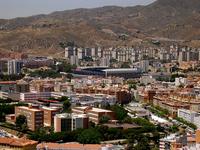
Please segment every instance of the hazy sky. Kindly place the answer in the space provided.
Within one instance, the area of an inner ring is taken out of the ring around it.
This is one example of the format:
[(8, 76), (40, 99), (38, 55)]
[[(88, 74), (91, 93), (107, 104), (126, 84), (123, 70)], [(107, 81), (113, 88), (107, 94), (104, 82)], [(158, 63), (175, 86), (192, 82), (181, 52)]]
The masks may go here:
[(0, 18), (12, 18), (17, 17), (28, 16), (38, 14), (49, 13), (54, 11), (58, 11), (70, 9), (79, 8), (90, 8), (103, 6), (110, 5), (129, 6), (132, 6), (140, 4), (141, 5), (145, 5), (150, 3), (155, 0), (0, 0)]

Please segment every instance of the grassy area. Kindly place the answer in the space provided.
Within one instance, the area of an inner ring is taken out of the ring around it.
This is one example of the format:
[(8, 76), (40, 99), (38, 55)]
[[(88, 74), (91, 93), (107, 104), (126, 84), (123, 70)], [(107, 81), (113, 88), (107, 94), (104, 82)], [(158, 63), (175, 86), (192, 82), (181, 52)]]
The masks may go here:
[(150, 108), (149, 106), (149, 111), (153, 112), (151, 113), (158, 115), (156, 116), (167, 118), (169, 115), (169, 111), (158, 106), (151, 106)]
[(12, 133), (11, 134), (17, 135), (18, 132), (19, 134), (19, 132), (23, 134), (30, 134), (33, 132), (29, 130), (28, 130), (24, 132), (20, 132), (22, 131), (15, 126), (15, 125), (7, 123), (2, 123), (1, 125), (0, 123), (0, 127), (4, 128), (4, 129), (10, 133), (11, 131)]
[(197, 126), (192, 123), (191, 123), (187, 121), (182, 118), (176, 117), (175, 119), (180, 122), (186, 125), (195, 130), (197, 129)]

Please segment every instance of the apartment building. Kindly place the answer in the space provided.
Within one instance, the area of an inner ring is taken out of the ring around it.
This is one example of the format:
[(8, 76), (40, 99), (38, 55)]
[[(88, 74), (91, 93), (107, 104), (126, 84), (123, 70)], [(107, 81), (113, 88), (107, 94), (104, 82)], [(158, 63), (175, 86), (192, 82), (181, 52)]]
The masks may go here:
[(21, 60), (9, 60), (8, 63), (8, 73), (9, 75), (16, 74), (20, 74), (21, 72), (21, 70), (23, 66), (23, 61)]
[(23, 62), (22, 60), (12, 59), (1, 59), (0, 62), (0, 73), (2, 74), (6, 74), (10, 75), (15, 74), (20, 74), (21, 72), (21, 70), (23, 66)]
[(185, 109), (178, 109), (178, 117), (183, 118), (185, 120), (194, 124), (198, 127), (200, 127), (200, 114), (194, 111), (189, 110)]
[(116, 96), (117, 100), (118, 103), (125, 104), (131, 101), (131, 95), (130, 91), (129, 91), (126, 89), (117, 88), (113, 87), (107, 87), (103, 88), (99, 86), (98, 87), (86, 86), (84, 87), (78, 88), (74, 88), (74, 92), (76, 93), (87, 94), (101, 94), (112, 95)]
[(56, 114), (54, 117), (54, 131), (56, 132), (71, 131), (81, 128), (88, 128), (88, 126), (89, 120), (87, 115), (85, 114), (72, 114), (64, 113), (62, 114)]
[(54, 107), (42, 107), (41, 110), (43, 110), (44, 114), (44, 126), (50, 127), (54, 126), (54, 116), (59, 113), (60, 113), (61, 109), (62, 108)]
[(34, 101), (40, 99), (47, 99), (51, 97), (51, 92), (28, 92), (26, 93), (20, 93), (20, 100), (23, 101), (28, 101), (29, 102)]
[(159, 149), (162, 150), (199, 150), (200, 148), (200, 130), (196, 130), (196, 133), (194, 134), (182, 134), (184, 135), (173, 134), (161, 139), (160, 138)]
[(0, 84), (0, 91), (10, 93), (16, 93), (25, 92), (29, 92), (29, 85), (26, 81), (22, 80), (17, 80), (19, 81), (1, 81)]
[(19, 107), (15, 107), (15, 117), (20, 116), (18, 115), (22, 115), (26, 116), (27, 120), (27, 124), (29, 129), (33, 131), (34, 131), (40, 128), (41, 127), (43, 127), (44, 121), (44, 112), (37, 107), (39, 106), (31, 106), (27, 107), (25, 106), (21, 106)]
[(178, 110), (179, 109), (190, 109), (190, 105), (188, 104), (187, 104), (180, 102), (174, 101), (170, 99), (169, 98), (169, 97), (162, 95), (164, 96), (160, 96), (156, 95), (157, 96), (154, 96), (153, 100), (153, 104), (154, 106), (158, 106), (162, 108), (167, 109), (172, 116), (177, 116)]
[(99, 124), (100, 122), (101, 117), (106, 116), (110, 118), (110, 120), (114, 120), (115, 118), (115, 113), (109, 110), (102, 109), (96, 108), (86, 106), (84, 107), (76, 107), (72, 108), (72, 112), (76, 114), (87, 114), (89, 118), (89, 121), (91, 121), (95, 123), (95, 124)]

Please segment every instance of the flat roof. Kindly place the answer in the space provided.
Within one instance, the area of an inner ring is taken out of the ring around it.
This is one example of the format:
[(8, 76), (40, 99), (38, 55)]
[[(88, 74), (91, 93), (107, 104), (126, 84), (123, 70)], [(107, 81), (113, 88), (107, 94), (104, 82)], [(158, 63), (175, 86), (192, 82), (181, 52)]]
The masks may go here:
[(135, 128), (139, 128), (142, 126), (138, 126), (138, 125), (133, 123), (131, 124), (126, 123), (120, 124), (106, 123), (107, 124), (102, 124), (111, 128), (121, 128), (128, 129)]
[(112, 73), (116, 72), (115, 73), (123, 72), (121, 73), (132, 72), (139, 72), (141, 71), (137, 68), (120, 68), (116, 69), (105, 69), (102, 71), (107, 72), (114, 72)]
[(42, 109), (53, 111), (60, 109), (59, 107), (49, 107), (43, 106)]
[[(112, 112), (112, 111), (104, 109), (96, 108), (92, 107), (91, 109), (87, 109), (90, 111), (101, 112)], [(75, 107), (71, 109), (79, 109), (83, 110), (89, 108), (91, 106), (84, 106), (80, 107)]]
[(0, 81), (0, 84), (16, 84), (18, 82), (16, 81)]
[(50, 149), (69, 149), (76, 150), (80, 149), (89, 150), (99, 150), (101, 149), (101, 145), (97, 144), (87, 144), (71, 143), (65, 143), (61, 144), (57, 143), (41, 143), (37, 145), (37, 148), (44, 148), (48, 147)]
[(63, 113), (61, 114), (56, 114), (56, 117), (60, 118), (64, 118), (77, 117), (77, 118), (80, 117), (87, 117), (87, 115), (86, 114), (82, 114), (68, 113)]
[(100, 112), (111, 112), (113, 111), (102, 109), (96, 108), (92, 108), (91, 111)]
[(24, 139), (20, 138), (22, 139), (9, 138), (5, 137), (1, 137), (0, 140), (0, 144), (4, 144), (12, 146), (24, 147), (30, 145), (34, 145), (38, 143), (37, 141), (27, 140), (29, 139)]
[(42, 110), (38, 109), (24, 106), (18, 106), (20, 107), (16, 107), (19, 108), (27, 110), (36, 112), (40, 112)]

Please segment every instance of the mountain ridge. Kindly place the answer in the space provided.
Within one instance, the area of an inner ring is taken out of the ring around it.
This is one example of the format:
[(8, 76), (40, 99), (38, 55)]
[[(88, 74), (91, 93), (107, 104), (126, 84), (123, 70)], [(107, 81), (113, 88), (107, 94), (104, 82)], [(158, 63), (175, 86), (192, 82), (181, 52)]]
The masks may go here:
[[(40, 51), (48, 54), (63, 51), (59, 44), (62, 42), (73, 41), (80, 46), (109, 46), (132, 45), (152, 37), (156, 37), (187, 41), (200, 40), (200, 0), (158, 0), (153, 3), (146, 6), (121, 7), (117, 6), (110, 6), (88, 9), (78, 9), (54, 12), (47, 15), (38, 15), (29, 17), (17, 18), (8, 20), (0, 19), (0, 49), (18, 51), (23, 51), (32, 53)], [(118, 37), (123, 34), (128, 35), (128, 39), (123, 40)]]

